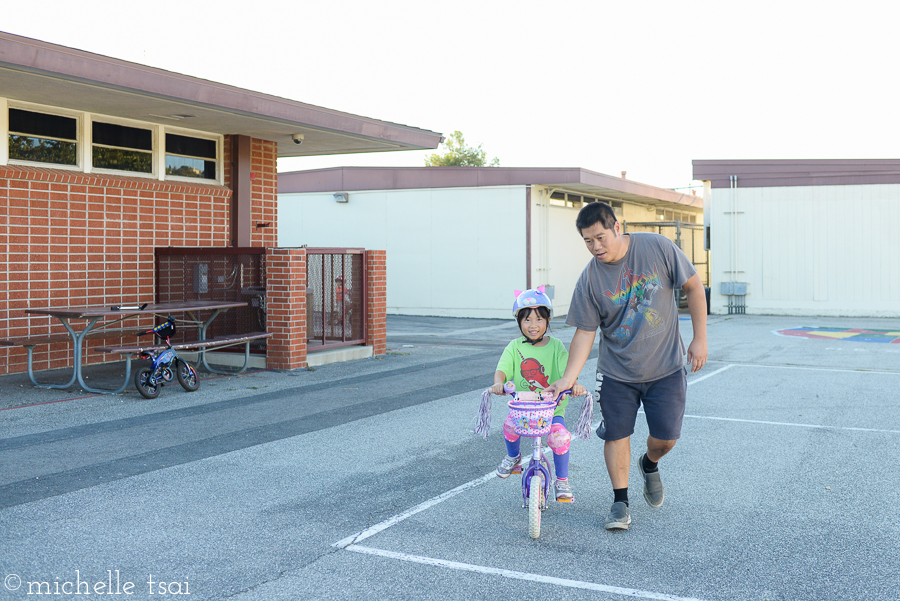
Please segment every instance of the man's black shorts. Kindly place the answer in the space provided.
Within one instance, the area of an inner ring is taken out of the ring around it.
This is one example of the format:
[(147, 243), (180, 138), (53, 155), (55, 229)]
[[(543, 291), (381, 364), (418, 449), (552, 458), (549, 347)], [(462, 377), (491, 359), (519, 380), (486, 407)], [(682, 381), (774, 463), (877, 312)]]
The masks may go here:
[(682, 368), (658, 380), (638, 383), (628, 383), (615, 380), (607, 376), (598, 375), (598, 385), (597, 396), (601, 409), (603, 420), (596, 434), (603, 440), (612, 441), (628, 437), (633, 434), (638, 410), (643, 405), (650, 435), (661, 440), (676, 440), (680, 437), (686, 402), (686, 369)]

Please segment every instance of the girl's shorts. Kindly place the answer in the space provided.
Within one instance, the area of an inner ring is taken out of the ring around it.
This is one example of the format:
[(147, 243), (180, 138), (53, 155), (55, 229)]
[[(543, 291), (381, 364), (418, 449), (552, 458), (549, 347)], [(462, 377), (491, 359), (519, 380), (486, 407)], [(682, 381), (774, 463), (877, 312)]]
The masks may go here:
[(680, 437), (686, 402), (686, 369), (682, 368), (669, 375), (655, 381), (633, 383), (623, 382), (598, 374), (597, 381), (597, 395), (602, 414), (602, 420), (597, 432), (598, 437), (607, 441), (614, 441), (628, 437), (633, 434), (639, 408), (643, 405), (650, 435), (661, 440), (676, 440)]

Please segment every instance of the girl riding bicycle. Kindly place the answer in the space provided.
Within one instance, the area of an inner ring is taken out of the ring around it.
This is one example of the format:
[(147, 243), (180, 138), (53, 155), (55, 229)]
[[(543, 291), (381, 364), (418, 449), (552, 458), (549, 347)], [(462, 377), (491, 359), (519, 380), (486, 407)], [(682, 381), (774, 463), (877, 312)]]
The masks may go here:
[[(504, 394), (504, 383), (512, 379), (518, 392), (528, 390), (539, 393), (564, 373), (569, 355), (562, 342), (547, 334), (552, 313), (551, 301), (542, 287), (521, 292), (517, 291), (513, 312), (523, 336), (511, 341), (501, 356), (490, 392), (496, 395)], [(573, 496), (568, 480), (569, 448), (571, 436), (565, 425), (565, 411), (569, 397), (563, 396), (555, 410), (547, 443), (553, 451), (556, 477), (555, 486), (556, 501), (571, 503)], [(506, 478), (521, 465), (520, 436), (515, 433), (511, 415), (505, 420), (503, 428), (507, 451), (507, 455), (497, 468), (497, 477)], [(576, 383), (572, 390), (573, 397), (585, 394), (584, 387)]]

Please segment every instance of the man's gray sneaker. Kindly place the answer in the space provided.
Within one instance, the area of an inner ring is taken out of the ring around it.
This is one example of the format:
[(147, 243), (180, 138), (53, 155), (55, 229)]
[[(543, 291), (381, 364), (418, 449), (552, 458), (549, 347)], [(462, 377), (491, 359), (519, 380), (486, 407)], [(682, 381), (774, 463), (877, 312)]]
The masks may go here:
[(498, 467), (497, 470), (497, 476), (500, 478), (507, 478), (512, 472), (521, 472), (521, 453), (515, 457), (506, 456)]
[(660, 475), (658, 471), (650, 473), (645, 473), (643, 466), (643, 455), (638, 461), (639, 470), (643, 477), (644, 482), (643, 495), (647, 503), (653, 508), (658, 508), (663, 505), (664, 497), (664, 487), (661, 481)]
[(606, 530), (624, 530), (628, 529), (631, 522), (630, 510), (627, 504), (623, 502), (614, 502), (606, 519), (605, 526)]

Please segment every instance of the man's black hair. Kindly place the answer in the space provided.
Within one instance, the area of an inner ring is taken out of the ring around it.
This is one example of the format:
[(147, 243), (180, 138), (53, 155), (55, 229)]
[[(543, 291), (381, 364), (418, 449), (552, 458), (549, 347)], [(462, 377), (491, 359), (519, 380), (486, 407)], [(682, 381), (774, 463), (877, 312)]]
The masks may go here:
[(617, 219), (613, 210), (609, 205), (603, 202), (594, 202), (585, 205), (579, 212), (576, 221), (576, 227), (580, 234), (585, 229), (590, 227), (599, 222), (605, 230), (613, 230)]

